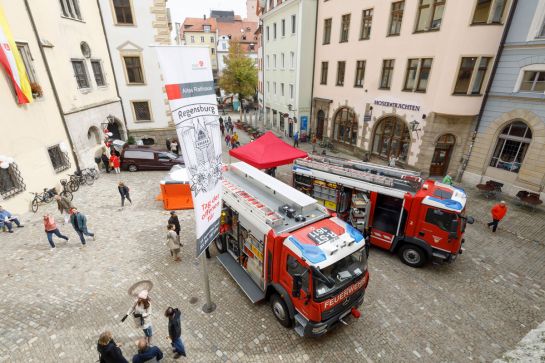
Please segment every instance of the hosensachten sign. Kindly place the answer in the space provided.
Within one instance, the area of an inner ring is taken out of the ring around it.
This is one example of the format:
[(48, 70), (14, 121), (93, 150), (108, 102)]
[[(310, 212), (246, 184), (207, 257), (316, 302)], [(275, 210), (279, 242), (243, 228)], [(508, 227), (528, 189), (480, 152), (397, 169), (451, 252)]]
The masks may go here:
[(420, 112), (420, 106), (418, 105), (413, 104), (403, 103), (392, 101), (377, 99), (375, 99), (373, 103), (374, 105), (378, 106), (387, 107), (391, 107), (404, 110)]

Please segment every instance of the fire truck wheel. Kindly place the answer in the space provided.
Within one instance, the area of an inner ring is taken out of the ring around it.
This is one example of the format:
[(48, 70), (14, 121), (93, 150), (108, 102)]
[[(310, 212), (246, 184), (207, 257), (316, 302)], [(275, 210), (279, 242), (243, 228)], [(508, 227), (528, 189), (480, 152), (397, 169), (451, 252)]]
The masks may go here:
[(226, 246), (224, 242), (224, 238), (223, 238), (220, 236), (214, 240), (214, 241), (216, 248), (220, 254), (226, 252)]
[(292, 321), (286, 304), (282, 298), (277, 294), (273, 294), (271, 301), (271, 305), (273, 313), (276, 318), (283, 326), (288, 328), (292, 326)]
[(424, 251), (419, 247), (412, 244), (403, 244), (399, 250), (399, 256), (402, 262), (412, 267), (421, 267), (426, 261), (426, 256)]

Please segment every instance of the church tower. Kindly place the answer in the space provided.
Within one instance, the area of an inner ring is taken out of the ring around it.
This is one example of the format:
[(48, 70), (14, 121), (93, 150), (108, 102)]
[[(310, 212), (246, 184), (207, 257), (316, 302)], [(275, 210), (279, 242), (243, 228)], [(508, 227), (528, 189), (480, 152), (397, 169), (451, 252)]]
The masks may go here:
[(258, 4), (258, 0), (246, 0), (247, 16), (245, 20), (249, 21), (258, 22), (259, 19), (256, 13), (257, 8)]

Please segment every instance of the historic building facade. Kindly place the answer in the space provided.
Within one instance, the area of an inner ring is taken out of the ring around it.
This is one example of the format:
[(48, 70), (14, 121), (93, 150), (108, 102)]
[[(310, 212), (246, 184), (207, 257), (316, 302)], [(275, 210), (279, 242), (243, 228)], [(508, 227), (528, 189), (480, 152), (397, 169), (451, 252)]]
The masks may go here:
[(205, 16), (202, 18), (186, 18), (180, 28), (180, 39), (182, 39), (182, 44), (192, 46), (204, 46), (209, 48), (213, 75), (215, 83), (217, 84), (219, 78), (217, 56), (217, 22), (215, 18), (208, 18)]
[(337, 148), (352, 152), (356, 155), (386, 160), (394, 156), (401, 165), (418, 169), (427, 174), (440, 176), (459, 169), (463, 153), (469, 143), (476, 116), (479, 112), (511, 4), (508, 0), (473, 1), (417, 0), (395, 1), (369, 0), (319, 1), (312, 111), (312, 131), (320, 139), (328, 138)]
[(167, 45), (171, 43), (166, 4), (166, 0), (99, 0), (110, 52), (119, 90), (122, 97), (124, 110), (126, 117), (129, 134), (137, 140), (143, 139), (147, 142), (154, 142), (160, 145), (164, 145), (167, 138), (171, 139), (176, 136), (157, 58), (152, 45)]
[(317, 0), (295, 0), (289, 1), (271, 0), (266, 2), (265, 6), (262, 10), (261, 20), (263, 63), (262, 81), (264, 97), (264, 122), (266, 127), (285, 134), (291, 137), (296, 131), (308, 133), (310, 116), (312, 85), (312, 78), (315, 35)]
[(483, 183), (491, 179), (504, 184), (503, 191), (515, 196), (520, 190), (538, 193), (545, 197), (543, 190), (545, 185), (545, 16), (545, 2), (537, 0), (525, 0), (518, 3), (503, 49), (478, 128), (468, 165), (463, 175), (464, 180), (473, 183)]

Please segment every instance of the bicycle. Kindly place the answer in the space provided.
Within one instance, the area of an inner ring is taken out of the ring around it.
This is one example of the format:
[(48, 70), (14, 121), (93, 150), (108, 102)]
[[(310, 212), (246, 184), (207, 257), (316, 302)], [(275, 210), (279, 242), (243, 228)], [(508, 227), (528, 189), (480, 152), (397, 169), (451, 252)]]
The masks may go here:
[(87, 174), (83, 175), (82, 172), (76, 172), (75, 174), (71, 175), (69, 174), (70, 179), (68, 182), (68, 186), (70, 190), (70, 191), (74, 192), (78, 191), (79, 187), (82, 185), (91, 185), (93, 184), (95, 179), (89, 174)]
[(93, 167), (94, 168), (88, 168), (82, 169), (82, 173), (84, 177), (85, 176), (89, 175), (95, 180), (97, 180), (99, 178), (100, 174), (97, 169)]
[(72, 201), (73, 199), (73, 194), (69, 189), (69, 182), (65, 179), (61, 179), (61, 181), (60, 182), (63, 188), (63, 190), (60, 194), (60, 196), (65, 197), (69, 200)]
[(50, 189), (44, 188), (42, 193), (34, 192), (30, 192), (30, 194), (34, 195), (34, 197), (31, 203), (31, 207), (33, 212), (36, 213), (38, 209), (40, 204), (45, 203), (49, 203), (53, 200), (53, 196), (57, 194), (54, 188)]

